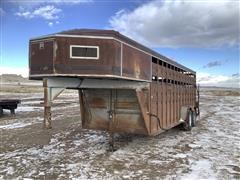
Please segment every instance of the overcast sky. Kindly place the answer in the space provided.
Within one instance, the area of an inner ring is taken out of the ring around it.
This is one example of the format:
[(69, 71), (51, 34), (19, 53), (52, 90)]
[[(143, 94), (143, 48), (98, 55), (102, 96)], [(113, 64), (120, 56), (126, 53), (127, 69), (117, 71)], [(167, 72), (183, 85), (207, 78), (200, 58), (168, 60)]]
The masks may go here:
[(1, 26), (0, 73), (16, 73), (24, 76), (28, 76), (28, 42), (30, 38), (60, 31), (77, 28), (114, 29), (163, 54), (196, 71), (198, 82), (203, 85), (239, 87), (240, 85), (239, 49), (240, 39), (239, 35), (240, 21), (239, 1), (222, 0), (160, 0), (155, 1), (137, 0), (133, 1), (125, 0), (120, 1), (74, 0), (40, 0), (36, 1), (32, 0), (0, 0), (0, 10)]

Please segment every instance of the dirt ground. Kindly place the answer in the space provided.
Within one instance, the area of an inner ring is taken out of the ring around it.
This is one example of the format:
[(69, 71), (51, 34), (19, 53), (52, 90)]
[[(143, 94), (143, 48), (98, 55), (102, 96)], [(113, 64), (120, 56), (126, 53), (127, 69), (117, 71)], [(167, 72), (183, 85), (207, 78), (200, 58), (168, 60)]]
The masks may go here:
[(82, 129), (81, 126), (77, 91), (68, 91), (62, 94), (55, 102), (53, 108), (53, 130), (46, 130), (42, 128), (43, 114), (43, 108), (41, 104), (43, 96), (40, 90), (35, 92), (31, 88), (31, 93), (24, 93), (24, 91), (18, 91), (18, 93), (6, 92), (0, 92), (1, 98), (21, 98), (22, 102), (16, 111), (16, 115), (12, 117), (8, 111), (4, 111), (4, 115), (0, 120), (0, 179), (240, 179), (240, 101), (239, 90), (221, 90), (203, 88), (201, 91), (201, 116), (197, 123), (197, 127), (194, 127), (191, 132), (183, 131), (178, 128), (174, 128), (155, 137), (148, 137), (136, 135), (120, 135), (116, 138), (118, 142), (116, 152), (110, 152), (108, 142), (109, 136), (106, 132)]

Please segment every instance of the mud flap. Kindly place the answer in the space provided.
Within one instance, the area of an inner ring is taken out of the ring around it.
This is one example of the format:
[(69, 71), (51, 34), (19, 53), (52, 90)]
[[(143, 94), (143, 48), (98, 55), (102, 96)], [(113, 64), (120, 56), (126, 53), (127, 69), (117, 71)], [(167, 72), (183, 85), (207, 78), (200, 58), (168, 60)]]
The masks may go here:
[(184, 123), (187, 118), (188, 112), (188, 110), (189, 108), (185, 106), (182, 106), (181, 108), (180, 117), (179, 123), (180, 121), (180, 123)]

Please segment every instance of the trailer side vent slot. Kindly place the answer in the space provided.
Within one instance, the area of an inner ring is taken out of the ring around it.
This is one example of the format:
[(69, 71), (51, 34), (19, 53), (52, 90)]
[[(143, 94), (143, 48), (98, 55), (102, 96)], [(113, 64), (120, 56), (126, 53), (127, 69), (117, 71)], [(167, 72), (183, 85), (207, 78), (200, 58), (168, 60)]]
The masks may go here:
[(44, 42), (40, 42), (39, 45), (39, 49), (44, 49)]
[(71, 45), (70, 48), (70, 58), (81, 59), (99, 59), (99, 47), (97, 46), (83, 46), (75, 45)]

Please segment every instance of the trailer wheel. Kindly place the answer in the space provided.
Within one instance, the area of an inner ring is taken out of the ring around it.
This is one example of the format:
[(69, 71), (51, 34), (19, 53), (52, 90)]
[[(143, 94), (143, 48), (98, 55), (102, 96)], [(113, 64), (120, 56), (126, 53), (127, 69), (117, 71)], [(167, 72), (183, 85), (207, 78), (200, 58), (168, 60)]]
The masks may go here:
[(192, 111), (189, 109), (187, 113), (187, 117), (183, 126), (184, 128), (184, 130), (191, 131), (192, 127)]
[(196, 125), (196, 121), (197, 117), (195, 109), (193, 112), (192, 110), (192, 124), (191, 122), (192, 127), (195, 127)]
[(199, 107), (194, 108), (195, 110), (196, 116), (200, 116), (200, 111)]
[(0, 118), (3, 114), (3, 109), (0, 105)]

